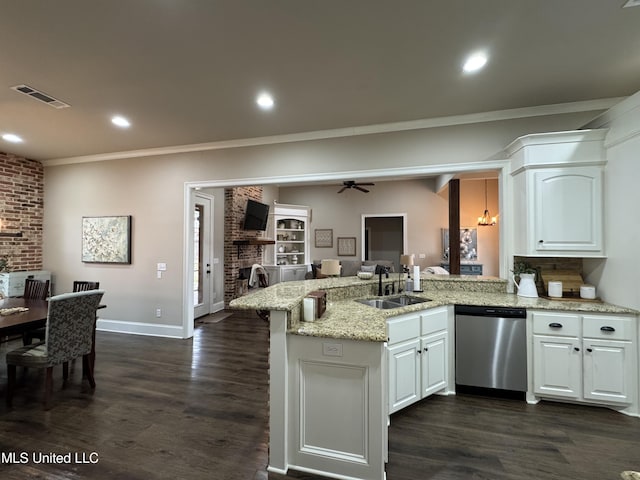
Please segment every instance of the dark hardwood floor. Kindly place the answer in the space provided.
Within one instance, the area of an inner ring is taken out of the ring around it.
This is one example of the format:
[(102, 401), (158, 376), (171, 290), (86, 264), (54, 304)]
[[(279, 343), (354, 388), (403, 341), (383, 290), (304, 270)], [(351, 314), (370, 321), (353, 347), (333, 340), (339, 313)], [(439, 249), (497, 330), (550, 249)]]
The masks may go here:
[[(181, 340), (102, 333), (97, 333), (96, 390), (92, 393), (86, 381), (81, 381), (81, 362), (76, 362), (67, 385), (62, 389), (62, 369), (56, 369), (52, 410), (42, 411), (43, 372), (33, 369), (21, 375), (11, 411), (0, 400), (0, 477), (4, 480), (33, 478), (52, 479), (121, 479), (314, 480), (319, 477), (293, 472), (286, 476), (267, 474), (268, 434), (268, 332), (266, 323), (253, 314), (234, 314), (221, 321), (198, 326), (193, 340)], [(461, 395), (453, 397), (434, 396), (392, 416), (390, 431), (390, 459), (387, 469), (387, 480), (450, 479), (536, 480), (540, 479), (615, 480), (623, 469), (640, 469), (640, 421), (606, 409), (549, 403), (531, 406), (522, 401)], [(77, 460), (96, 463), (38, 463), (37, 454), (79, 454)], [(6, 391), (5, 351), (19, 346), (19, 342), (0, 344), (0, 396)], [(7, 452), (26, 453), (28, 462), (10, 464)]]

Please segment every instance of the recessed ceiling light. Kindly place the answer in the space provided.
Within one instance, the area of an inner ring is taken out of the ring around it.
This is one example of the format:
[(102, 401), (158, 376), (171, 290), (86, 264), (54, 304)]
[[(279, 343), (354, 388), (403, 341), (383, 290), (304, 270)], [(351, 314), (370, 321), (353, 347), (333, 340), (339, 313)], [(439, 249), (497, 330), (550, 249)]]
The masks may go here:
[(478, 52), (471, 55), (467, 58), (463, 66), (463, 71), (466, 73), (471, 73), (476, 72), (483, 68), (487, 62), (487, 58), (486, 54), (482, 52)]
[(115, 116), (111, 118), (111, 122), (115, 125), (122, 128), (127, 128), (131, 125), (130, 124), (129, 120), (122, 116)]
[(274, 100), (272, 96), (270, 94), (266, 93), (260, 93), (256, 99), (256, 102), (259, 107), (264, 110), (268, 110), (273, 108), (274, 104)]
[(23, 139), (17, 135), (9, 133), (2, 135), (3, 140), (13, 143), (19, 143), (23, 142)]

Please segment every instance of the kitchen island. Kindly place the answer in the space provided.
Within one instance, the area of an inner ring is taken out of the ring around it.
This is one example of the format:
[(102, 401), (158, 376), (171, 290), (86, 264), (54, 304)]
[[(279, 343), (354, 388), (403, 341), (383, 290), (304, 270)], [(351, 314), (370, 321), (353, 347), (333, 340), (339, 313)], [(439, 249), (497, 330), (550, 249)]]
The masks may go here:
[[(269, 470), (284, 474), (290, 468), (336, 478), (384, 478), (384, 465), (387, 459), (388, 391), (389, 378), (388, 363), (389, 320), (418, 314), (420, 318), (428, 318), (428, 310), (443, 311), (449, 323), (443, 327), (450, 331), (445, 349), (449, 364), (453, 365), (453, 305), (476, 305), (518, 307), (539, 311), (555, 311), (629, 315), (635, 319), (636, 311), (603, 303), (554, 301), (537, 298), (526, 298), (506, 293), (507, 281), (493, 277), (430, 275), (422, 277), (423, 292), (409, 293), (430, 301), (388, 310), (376, 309), (353, 300), (377, 295), (380, 279), (361, 280), (356, 277), (289, 282), (275, 285), (232, 301), (231, 308), (270, 311), (270, 435)], [(327, 292), (327, 312), (316, 322), (303, 322), (301, 305), (305, 294), (320, 289)], [(455, 388), (453, 368), (449, 368), (441, 393), (453, 393)], [(398, 277), (381, 279), (384, 285), (398, 282)], [(637, 387), (632, 399), (637, 410)]]

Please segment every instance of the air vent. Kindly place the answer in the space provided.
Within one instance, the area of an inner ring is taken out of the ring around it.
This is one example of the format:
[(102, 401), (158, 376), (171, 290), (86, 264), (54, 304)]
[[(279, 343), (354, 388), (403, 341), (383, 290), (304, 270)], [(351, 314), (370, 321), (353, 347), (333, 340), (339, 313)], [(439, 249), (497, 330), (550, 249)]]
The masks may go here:
[(25, 95), (29, 96), (54, 108), (60, 109), (70, 107), (70, 105), (54, 98), (49, 95), (35, 89), (27, 85), (17, 85), (10, 88), (16, 91)]

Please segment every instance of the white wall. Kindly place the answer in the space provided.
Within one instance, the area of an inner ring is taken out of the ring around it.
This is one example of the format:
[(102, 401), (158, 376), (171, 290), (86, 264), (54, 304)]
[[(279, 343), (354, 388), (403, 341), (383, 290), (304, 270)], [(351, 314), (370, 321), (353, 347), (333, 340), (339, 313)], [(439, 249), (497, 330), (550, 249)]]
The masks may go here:
[[(129, 324), (131, 330), (171, 334), (172, 328), (183, 325), (184, 249), (185, 182), (211, 182), (212, 187), (226, 184), (285, 183), (288, 176), (303, 176), (308, 180), (325, 175), (347, 175), (351, 172), (407, 167), (431, 167), (445, 171), (452, 165), (478, 165), (495, 155), (518, 136), (539, 132), (575, 129), (594, 117), (595, 111), (582, 113), (522, 118), (473, 124), (402, 132), (209, 151), (45, 167), (44, 268), (54, 272), (57, 292), (68, 290), (74, 279), (98, 280), (105, 289), (108, 308), (101, 312), (101, 317)], [(80, 229), (82, 216), (133, 215), (133, 263), (127, 266), (93, 265), (83, 264), (80, 259)], [(435, 261), (439, 248), (439, 235), (435, 230), (425, 236), (409, 231), (413, 244), (423, 248), (429, 262)], [(156, 278), (157, 262), (166, 262), (168, 268), (161, 280)], [(337, 227), (335, 234), (355, 231), (349, 222)], [(163, 318), (155, 318), (156, 308), (163, 308)], [(216, 232), (223, 228), (221, 219), (217, 219)], [(216, 212), (222, 204), (216, 196)], [(396, 192), (397, 199), (404, 198), (402, 192)]]
[(605, 142), (607, 157), (605, 176), (605, 237), (606, 261), (585, 260), (585, 269), (587, 280), (598, 288), (598, 294), (608, 302), (640, 310), (640, 284), (637, 280), (640, 251), (640, 222), (637, 211), (640, 204), (640, 189), (637, 182), (640, 177), (640, 92), (613, 108), (600, 122), (594, 122), (593, 128), (610, 127)]

